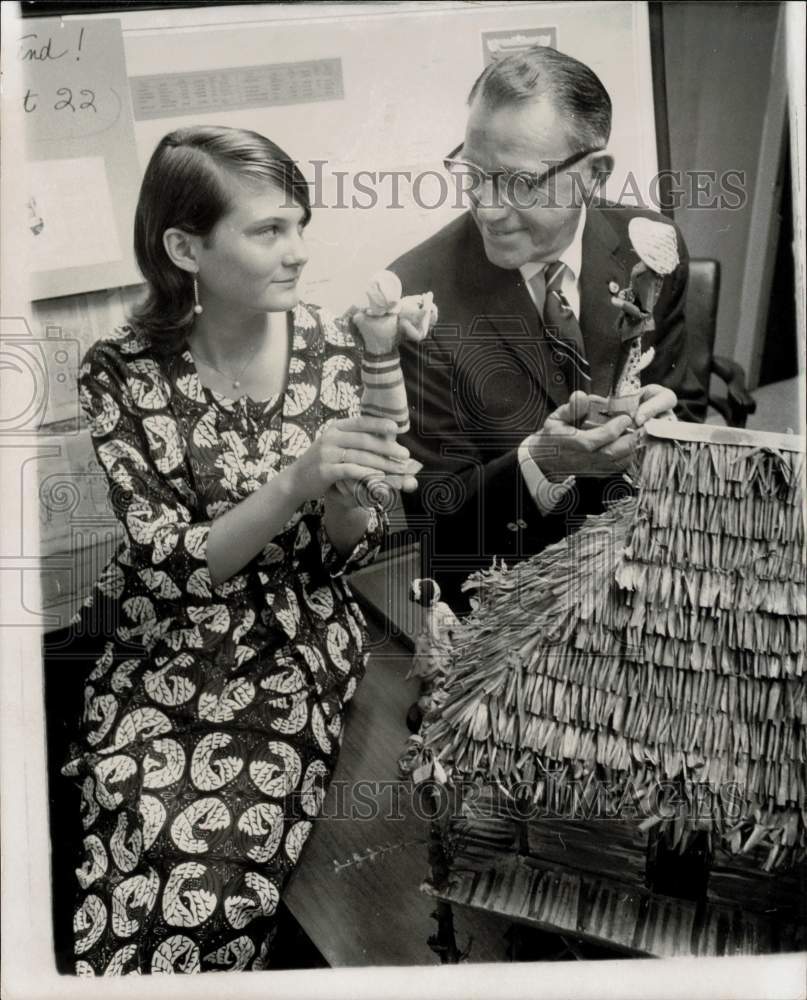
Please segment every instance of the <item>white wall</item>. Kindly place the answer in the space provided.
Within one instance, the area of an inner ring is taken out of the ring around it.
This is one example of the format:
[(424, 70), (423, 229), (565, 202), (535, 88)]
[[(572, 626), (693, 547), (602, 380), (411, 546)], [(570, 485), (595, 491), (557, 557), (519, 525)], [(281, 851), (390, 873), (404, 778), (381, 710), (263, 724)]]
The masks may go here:
[[(262, 132), (283, 146), (301, 164), (308, 179), (313, 179), (312, 160), (327, 160), (326, 178), (336, 171), (441, 171), (441, 160), (463, 137), (467, 91), (484, 66), (482, 32), (555, 27), (558, 48), (589, 64), (600, 75), (613, 100), (615, 113), (612, 148), (618, 162), (611, 189), (619, 192), (630, 169), (645, 192), (656, 167), (656, 157), (646, 7), (644, 3), (498, 3), (356, 4), (210, 8), (122, 15), (128, 76), (339, 57), (343, 64), (345, 99), (135, 122), (136, 141), (142, 167), (161, 136), (174, 127), (195, 123), (232, 125)], [(434, 177), (418, 192), (401, 180), (402, 209), (386, 208), (391, 198), (390, 180), (379, 184), (380, 201), (374, 209), (319, 209), (309, 231), (311, 258), (305, 273), (303, 296), (338, 311), (362, 299), (367, 277), (454, 217), (458, 207), (420, 208), (413, 198), (432, 206), (441, 192)], [(337, 193), (331, 187), (324, 201), (334, 205)], [(346, 183), (347, 201), (355, 192), (349, 177)]]

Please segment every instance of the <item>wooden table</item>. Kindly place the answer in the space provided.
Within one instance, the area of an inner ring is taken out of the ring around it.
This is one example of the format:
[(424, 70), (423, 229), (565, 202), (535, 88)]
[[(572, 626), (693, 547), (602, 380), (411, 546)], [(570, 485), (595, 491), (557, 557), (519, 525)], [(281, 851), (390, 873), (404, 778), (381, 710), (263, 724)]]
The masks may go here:
[[(406, 711), (417, 695), (417, 683), (405, 681), (411, 654), (398, 643), (388, 639), (377, 644), (349, 713), (340, 760), (320, 817), (284, 899), (291, 913), (331, 966), (439, 964), (439, 957), (428, 947), (428, 938), (437, 931), (431, 915), (436, 903), (419, 889), (428, 874), (428, 823), (414, 800), (411, 785), (398, 778), (397, 760), (408, 734), (405, 724)], [(456, 937), (461, 949), (473, 938), (469, 959), (475, 962), (503, 961), (507, 944), (503, 936), (510, 923), (492, 915), (465, 910), (455, 915)]]

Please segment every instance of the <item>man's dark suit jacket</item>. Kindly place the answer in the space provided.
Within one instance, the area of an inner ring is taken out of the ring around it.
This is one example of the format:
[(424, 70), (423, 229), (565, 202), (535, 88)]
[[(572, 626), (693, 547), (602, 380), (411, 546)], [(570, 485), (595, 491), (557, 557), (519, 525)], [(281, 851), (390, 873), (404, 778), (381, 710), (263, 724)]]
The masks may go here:
[[(445, 599), (459, 608), (466, 606), (458, 587), (471, 571), (488, 566), (496, 555), (510, 562), (536, 552), (575, 528), (585, 514), (602, 510), (604, 481), (578, 479), (576, 493), (553, 515), (541, 516), (518, 468), (517, 450), (522, 440), (541, 426), (548, 414), (568, 399), (570, 390), (543, 334), (542, 323), (519, 270), (499, 269), (487, 259), (480, 233), (468, 212), (395, 261), (390, 267), (401, 279), (405, 294), (433, 291), (440, 321), (430, 337), (420, 344), (404, 343), (400, 348), (410, 407), (411, 431), (401, 440), (423, 465), (418, 493), (403, 496), (408, 523), (421, 537), (426, 570), (440, 582)], [(592, 372), (590, 391), (607, 396), (619, 347), (610, 282), (627, 288), (632, 266), (639, 261), (628, 239), (628, 222), (637, 215), (669, 222), (653, 212), (618, 206), (589, 207), (583, 235), (580, 323)], [(706, 409), (705, 391), (687, 364), (684, 310), (689, 255), (677, 229), (681, 264), (666, 280), (654, 311), (655, 332), (644, 338), (644, 346), (655, 345), (654, 361), (642, 374), (644, 383), (662, 383), (677, 392), (680, 418), (702, 420)]]

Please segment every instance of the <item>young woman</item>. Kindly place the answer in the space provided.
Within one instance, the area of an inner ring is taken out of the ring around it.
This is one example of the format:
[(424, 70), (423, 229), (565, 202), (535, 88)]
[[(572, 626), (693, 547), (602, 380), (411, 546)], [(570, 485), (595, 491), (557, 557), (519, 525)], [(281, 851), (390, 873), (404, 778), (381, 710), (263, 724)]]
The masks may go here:
[[(366, 632), (343, 575), (371, 559), (384, 531), (384, 514), (355, 487), (373, 476), (413, 490), (406, 450), (394, 441), (395, 422), (359, 415), (361, 355), (350, 323), (298, 302), (297, 285), (307, 257), (302, 234), (311, 214), (305, 182), (291, 159), (271, 141), (248, 131), (204, 127), (172, 132), (160, 142), (146, 170), (136, 214), (134, 247), (150, 294), (127, 328), (90, 349), (80, 371), (81, 400), (126, 538), (81, 614), (90, 617), (111, 603), (118, 622), (87, 679), (82, 726), (64, 771), (81, 785), (84, 861), (77, 871), (80, 892), (73, 919), (76, 973), (85, 975), (265, 968), (269, 962), (274, 912), (321, 805), (340, 746), (343, 710), (364, 670)], [(368, 330), (397, 320), (356, 318)]]

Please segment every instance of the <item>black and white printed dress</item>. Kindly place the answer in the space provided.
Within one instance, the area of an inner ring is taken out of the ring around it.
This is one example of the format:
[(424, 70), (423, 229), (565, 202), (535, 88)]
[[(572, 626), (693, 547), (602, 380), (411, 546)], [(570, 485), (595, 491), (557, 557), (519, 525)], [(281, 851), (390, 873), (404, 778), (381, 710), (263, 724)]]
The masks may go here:
[[(302, 304), (289, 316), (289, 370), (286, 391), (270, 401), (230, 400), (201, 385), (189, 350), (164, 358), (154, 354), (144, 336), (126, 327), (118, 338), (99, 342), (86, 354), (79, 380), (82, 408), (89, 417), (96, 453), (109, 478), (111, 502), (127, 536), (79, 616), (115, 611), (115, 625), (85, 684), (83, 719), (64, 772), (81, 786), (84, 861), (76, 872), (80, 889), (73, 917), (76, 972), (81, 975), (260, 969), (268, 964), (275, 909), (321, 806), (341, 742), (342, 712), (365, 668), (367, 629), (343, 575), (372, 559), (386, 529), (383, 511), (372, 509), (367, 532), (347, 558), (336, 554), (323, 528), (323, 501), (307, 502), (244, 571), (212, 587), (205, 547), (212, 521), (299, 457), (327, 422), (359, 413), (361, 354), (345, 322)], [(135, 657), (120, 650), (134, 641), (145, 651)]]

